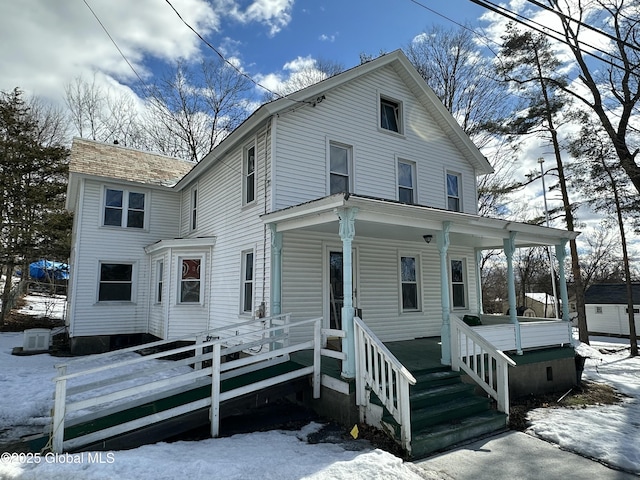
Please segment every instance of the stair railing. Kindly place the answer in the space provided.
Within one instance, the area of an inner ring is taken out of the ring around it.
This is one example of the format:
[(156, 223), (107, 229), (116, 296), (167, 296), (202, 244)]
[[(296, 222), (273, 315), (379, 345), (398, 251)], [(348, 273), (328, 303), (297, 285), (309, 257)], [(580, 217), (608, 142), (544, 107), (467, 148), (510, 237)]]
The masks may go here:
[(509, 414), (509, 397), (508, 366), (516, 366), (515, 362), (472, 329), (455, 315), (450, 315), (451, 337), (451, 357), (452, 369), (456, 371), (462, 370), (467, 374), (495, 400), (499, 411)]
[(355, 317), (354, 322), (356, 365), (356, 404), (361, 407), (366, 406), (368, 401), (367, 390), (374, 392), (401, 427), (401, 444), (409, 453), (411, 449), (411, 432), (409, 386), (416, 384), (416, 379), (387, 348), (359, 317)]

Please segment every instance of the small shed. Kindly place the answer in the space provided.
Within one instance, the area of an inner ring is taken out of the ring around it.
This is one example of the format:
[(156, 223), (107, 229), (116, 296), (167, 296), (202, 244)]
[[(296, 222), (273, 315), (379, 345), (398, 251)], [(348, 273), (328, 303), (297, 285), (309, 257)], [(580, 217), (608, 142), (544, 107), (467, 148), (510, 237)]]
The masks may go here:
[[(596, 284), (589, 286), (585, 293), (585, 307), (588, 331), (592, 333), (597, 333), (610, 335), (629, 336), (628, 300), (626, 283), (617, 284)], [(633, 307), (636, 331), (640, 331), (640, 283), (635, 283), (631, 286), (634, 303)]]

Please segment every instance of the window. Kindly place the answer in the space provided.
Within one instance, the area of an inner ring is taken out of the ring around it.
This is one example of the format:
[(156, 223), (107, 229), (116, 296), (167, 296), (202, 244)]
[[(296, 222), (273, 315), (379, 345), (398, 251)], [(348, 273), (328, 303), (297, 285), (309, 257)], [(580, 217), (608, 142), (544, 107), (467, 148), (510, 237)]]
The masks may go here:
[[(640, 309), (638, 308), (633, 308), (633, 312), (634, 314), (638, 314), (640, 313)], [(627, 311), (624, 313), (628, 314), (629, 312), (628, 306), (625, 310)]]
[(402, 301), (401, 305), (403, 312), (408, 311), (417, 311), (420, 309), (419, 304), (419, 298), (418, 277), (416, 257), (410, 256), (401, 256), (400, 259), (401, 281)]
[(180, 303), (199, 303), (201, 295), (201, 264), (202, 260), (199, 258), (180, 258), (181, 271), (180, 290), (179, 295)]
[(247, 204), (253, 202), (255, 199), (256, 182), (255, 167), (255, 145), (245, 149), (244, 156), (244, 196), (245, 194), (244, 203)]
[(197, 187), (193, 187), (191, 191), (191, 224), (190, 226), (191, 230), (196, 230), (197, 226), (197, 217), (198, 195), (198, 191)]
[(145, 206), (145, 193), (132, 192), (107, 188), (105, 191), (105, 203), (103, 225), (131, 228), (144, 228)]
[(242, 313), (251, 313), (253, 310), (253, 290), (254, 268), (254, 255), (252, 251), (244, 252), (243, 251), (242, 258)]
[(163, 283), (164, 269), (164, 265), (163, 260), (158, 260), (156, 266), (156, 303), (162, 303)]
[(603, 310), (602, 311), (602, 306), (596, 306), (595, 309), (595, 313), (598, 314), (602, 314)]
[(447, 173), (446, 177), (447, 199), (447, 209), (451, 211), (460, 212), (461, 210), (460, 185), (460, 175), (452, 173)]
[(466, 290), (465, 283), (464, 260), (452, 259), (450, 263), (451, 269), (450, 273), (452, 292), (452, 302), (453, 308), (466, 308)]
[(98, 301), (132, 301), (132, 282), (133, 264), (100, 263), (100, 275)]
[(403, 133), (402, 124), (402, 112), (401, 103), (387, 98), (380, 97), (380, 125), (382, 129), (398, 133)]
[(415, 201), (415, 186), (414, 182), (415, 174), (415, 164), (404, 161), (398, 161), (398, 200), (404, 203), (413, 204)]
[(330, 165), (330, 194), (341, 193), (348, 193), (350, 190), (351, 181), (350, 177), (352, 168), (351, 163), (352, 152), (350, 147), (342, 145), (330, 143), (330, 157), (329, 161)]

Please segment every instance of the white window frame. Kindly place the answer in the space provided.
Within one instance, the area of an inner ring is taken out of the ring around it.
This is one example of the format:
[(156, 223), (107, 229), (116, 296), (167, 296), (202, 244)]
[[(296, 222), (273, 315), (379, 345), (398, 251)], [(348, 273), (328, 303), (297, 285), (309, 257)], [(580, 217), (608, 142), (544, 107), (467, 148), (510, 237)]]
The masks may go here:
[[(422, 311), (422, 293), (421, 270), (421, 258), (419, 254), (408, 252), (403, 252), (399, 252), (397, 257), (398, 273), (399, 309), (400, 313), (414, 313)], [(416, 300), (417, 308), (404, 308), (403, 299), (403, 284), (416, 284)], [(404, 281), (402, 269), (402, 258), (413, 258), (415, 262), (415, 282), (409, 281)]]
[[(252, 142), (243, 148), (243, 184), (242, 188), (243, 196), (243, 205), (250, 205), (256, 203), (257, 193), (257, 153), (256, 142)], [(253, 149), (253, 171), (249, 173), (249, 152)], [(249, 191), (249, 185), (251, 181), (253, 192), (253, 199), (248, 199)]]
[[(204, 305), (204, 290), (205, 268), (205, 259), (204, 255), (194, 254), (184, 254), (177, 257), (177, 288), (176, 305)], [(200, 260), (200, 270), (198, 279), (183, 279), (182, 275), (183, 260)], [(191, 282), (198, 281), (199, 285), (198, 301), (182, 301), (182, 283), (190, 280)]]
[[(113, 260), (101, 260), (98, 263), (97, 280), (96, 302), (100, 304), (128, 304), (135, 303), (136, 296), (135, 285), (135, 280), (137, 277), (137, 262), (133, 261)], [(130, 299), (100, 300), (100, 291), (103, 283), (126, 283), (130, 284)], [(102, 265), (106, 264), (121, 265), (127, 265), (131, 267), (131, 276), (130, 280), (125, 282), (119, 281), (102, 281)]]
[[(397, 200), (402, 201), (400, 197), (400, 189), (402, 188), (406, 189), (410, 188), (412, 196), (412, 200), (409, 204), (418, 204), (417, 194), (416, 179), (417, 172), (416, 167), (416, 163), (412, 161), (401, 158), (397, 158), (396, 165), (397, 192)], [(411, 169), (411, 187), (400, 185), (400, 164), (408, 165)]]
[[(462, 183), (462, 177), (461, 173), (448, 170), (445, 173), (445, 208), (449, 211), (459, 212), (463, 212), (463, 206)], [(456, 177), (457, 179), (458, 193), (457, 197), (455, 196), (449, 195), (448, 183), (449, 176)], [(457, 199), (458, 203), (458, 210), (453, 210), (449, 208), (449, 202), (450, 198)]]
[[(450, 303), (452, 310), (464, 310), (468, 309), (469, 302), (468, 293), (468, 286), (467, 263), (465, 258), (459, 257), (450, 257), (448, 264), (449, 271)], [(462, 285), (463, 289), (464, 306), (454, 306), (454, 285)], [(455, 262), (461, 262), (462, 276), (462, 281), (454, 281), (452, 273), (452, 263)]]
[[(131, 230), (146, 230), (148, 225), (149, 207), (150, 196), (148, 191), (142, 190), (132, 190), (118, 186), (105, 185), (102, 192), (101, 211), (101, 216), (100, 225), (104, 228), (117, 228)], [(142, 227), (134, 227), (128, 225), (128, 215), (130, 211), (143, 211), (143, 222)], [(117, 191), (122, 192), (122, 204), (120, 207), (108, 206), (107, 201), (108, 190)], [(120, 210), (120, 225), (105, 225), (107, 208)], [(129, 208), (130, 194), (140, 194), (144, 196), (144, 207), (142, 210), (133, 208)]]
[[(331, 192), (331, 179), (332, 175), (338, 175), (343, 177), (347, 176), (347, 187), (348, 193), (353, 193), (354, 189), (354, 147), (351, 145), (340, 141), (328, 140), (327, 143), (327, 159), (326, 157), (327, 165), (327, 193), (330, 195), (342, 192)], [(341, 172), (334, 172), (331, 168), (331, 148), (333, 147), (345, 149), (347, 153), (347, 174), (345, 175)]]
[[(395, 135), (404, 136), (404, 109), (402, 101), (389, 95), (378, 92), (377, 105), (377, 124), (380, 131)], [(382, 123), (383, 103), (390, 104), (396, 109), (396, 120), (398, 131), (397, 131), (384, 127)]]
[[(240, 278), (241, 282), (240, 289), (240, 315), (252, 315), (255, 299), (255, 254), (253, 249), (249, 249), (241, 252), (241, 271)], [(246, 296), (246, 289), (248, 285), (250, 286), (251, 298), (251, 304), (248, 311), (245, 307), (247, 299)], [(251, 255), (251, 279), (247, 278), (249, 262), (247, 260), (249, 255)]]
[(197, 230), (198, 220), (197, 214), (198, 206), (198, 198), (199, 194), (198, 190), (198, 186), (197, 184), (191, 188), (190, 193), (190, 216), (189, 220), (190, 226), (190, 231), (194, 231)]
[(156, 267), (155, 298), (155, 303), (160, 305), (163, 301), (164, 293), (164, 259), (157, 259), (156, 262)]

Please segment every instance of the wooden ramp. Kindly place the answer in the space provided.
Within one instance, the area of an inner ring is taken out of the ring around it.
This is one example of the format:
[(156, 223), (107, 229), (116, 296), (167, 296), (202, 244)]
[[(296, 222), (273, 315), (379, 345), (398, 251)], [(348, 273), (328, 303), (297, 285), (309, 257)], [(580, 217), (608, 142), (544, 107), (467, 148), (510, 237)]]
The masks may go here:
[[(320, 395), (321, 318), (290, 323), (288, 314), (276, 317), (256, 320), (206, 332), (178, 341), (162, 341), (78, 360), (57, 366), (59, 374), (56, 378), (56, 394), (51, 433), (51, 448), (54, 452), (133, 447), (166, 439), (210, 422), (212, 436), (218, 436), (221, 418), (231, 415), (250, 404), (286, 395), (312, 381), (315, 399)], [(314, 363), (309, 367), (290, 361), (290, 354), (310, 348), (314, 353)], [(293, 345), (289, 345), (289, 330), (311, 329), (311, 340)], [(88, 361), (99, 362), (99, 366), (86, 369)]]

